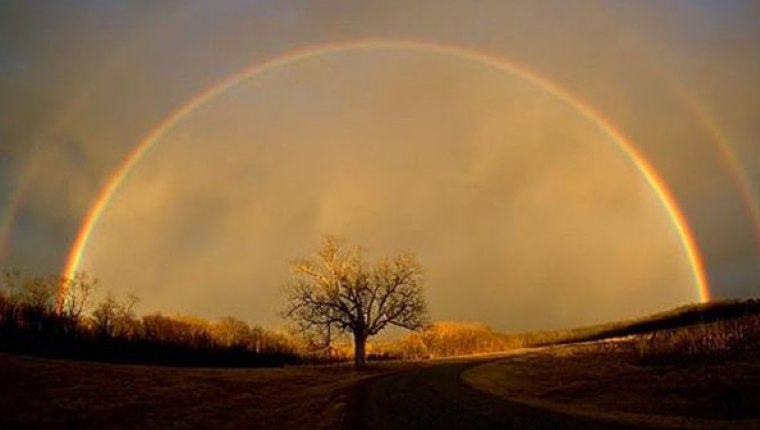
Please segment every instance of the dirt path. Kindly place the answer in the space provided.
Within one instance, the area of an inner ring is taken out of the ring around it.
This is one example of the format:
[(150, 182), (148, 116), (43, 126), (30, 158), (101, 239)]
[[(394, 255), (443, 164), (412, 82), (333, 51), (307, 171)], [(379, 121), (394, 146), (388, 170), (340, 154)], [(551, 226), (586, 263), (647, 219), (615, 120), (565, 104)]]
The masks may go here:
[(577, 429), (591, 430), (598, 429), (622, 429), (630, 427), (589, 421), (585, 419), (566, 416), (504, 400), (469, 387), (461, 381), (460, 373), (483, 361), (440, 364), (371, 379), (358, 385), (348, 405), (350, 413), (346, 424), (348, 429)]

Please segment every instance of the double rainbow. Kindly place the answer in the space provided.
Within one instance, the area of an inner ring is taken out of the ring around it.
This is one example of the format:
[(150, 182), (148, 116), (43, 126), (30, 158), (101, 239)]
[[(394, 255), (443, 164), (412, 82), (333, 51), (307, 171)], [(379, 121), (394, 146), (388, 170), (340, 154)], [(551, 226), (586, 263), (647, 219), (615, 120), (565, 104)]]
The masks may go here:
[[(63, 272), (63, 276), (72, 276), (78, 270), (84, 252), (101, 215), (122, 183), (132, 170), (166, 133), (190, 114), (222, 93), (232, 89), (247, 80), (286, 65), (316, 57), (351, 51), (362, 51), (382, 49), (411, 50), (455, 56), (512, 74), (533, 84), (565, 103), (594, 124), (617, 145), (622, 152), (632, 161), (666, 210), (673, 227), (677, 232), (689, 262), (700, 300), (706, 301), (711, 298), (703, 262), (694, 236), (672, 193), (658, 173), (634, 145), (599, 112), (581, 99), (531, 70), (495, 56), (464, 47), (403, 40), (363, 40), (304, 47), (257, 63), (212, 85), (191, 98), (184, 104), (167, 116), (137, 144), (114, 171), (103, 187), (85, 217), (69, 253)], [(66, 291), (59, 291), (60, 298)]]

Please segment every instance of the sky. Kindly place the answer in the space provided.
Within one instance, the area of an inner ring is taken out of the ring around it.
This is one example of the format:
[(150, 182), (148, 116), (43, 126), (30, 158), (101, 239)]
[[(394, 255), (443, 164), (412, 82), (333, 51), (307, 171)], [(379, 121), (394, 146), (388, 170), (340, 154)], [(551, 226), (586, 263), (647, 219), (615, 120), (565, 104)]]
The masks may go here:
[[(692, 263), (662, 193), (671, 195), (702, 260), (713, 298), (757, 296), (760, 291), (760, 127), (760, 3), (739, 1), (602, 2), (421, 0), (416, 2), (298, 1), (1, 1), (0, 6), (0, 266), (30, 273), (63, 272), (83, 224), (115, 174), (146, 138), (155, 137), (114, 186), (82, 249), (78, 268), (100, 279), (100, 293), (137, 294), (138, 311), (191, 314), (212, 318), (231, 315), (256, 324), (279, 328), (289, 261), (314, 251), (323, 234), (337, 234), (366, 249), (369, 260), (406, 249), (416, 253), (425, 269), (427, 302), (434, 320), (482, 321), (499, 330), (513, 331), (574, 326), (632, 317), (700, 300)], [(649, 165), (666, 190), (651, 186), (641, 167)]]

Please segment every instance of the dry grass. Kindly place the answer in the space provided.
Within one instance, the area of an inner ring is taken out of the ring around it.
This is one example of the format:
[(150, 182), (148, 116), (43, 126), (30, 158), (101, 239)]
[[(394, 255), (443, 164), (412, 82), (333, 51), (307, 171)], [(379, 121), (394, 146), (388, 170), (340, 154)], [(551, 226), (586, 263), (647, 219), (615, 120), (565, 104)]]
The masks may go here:
[(583, 327), (564, 329), (511, 334), (507, 335), (515, 342), (520, 343), (524, 346), (543, 346), (593, 341), (655, 332), (676, 329), (683, 327), (756, 315), (760, 315), (760, 299), (725, 299), (708, 302), (684, 305), (662, 312), (638, 318)]
[(756, 311), (758, 301), (748, 300), (681, 308), (643, 321), (643, 327), (654, 327), (653, 331), (630, 334), (621, 338), (544, 349), (534, 353), (474, 368), (465, 373), (464, 379), (475, 387), (500, 396), (565, 413), (587, 415), (606, 420), (627, 422), (635, 427), (649, 425), (687, 428), (760, 428), (760, 316)]
[(384, 370), (357, 372), (347, 367), (333, 368), (304, 367), (280, 369), (195, 369), (148, 366), (117, 365), (31, 358), (0, 354), (0, 428), (45, 428), (110, 429), (155, 428), (174, 429), (197, 428), (230, 429), (241, 428), (282, 429), (307, 429), (334, 428), (343, 418), (347, 389), (360, 380)]
[(720, 362), (738, 355), (747, 354), (760, 351), (760, 315), (751, 315), (743, 317), (684, 327), (677, 329), (657, 331), (649, 334), (640, 336), (635, 343), (636, 355), (639, 363), (651, 365), (684, 365), (692, 363)]
[(635, 427), (650, 425), (684, 428), (760, 428), (760, 355), (749, 353), (719, 362), (693, 364), (686, 366), (644, 366), (637, 364), (633, 352), (635, 344), (629, 340), (547, 348), (534, 353), (476, 367), (464, 373), (464, 380), (479, 389), (513, 400), (565, 413), (589, 416), (604, 420), (626, 422)]

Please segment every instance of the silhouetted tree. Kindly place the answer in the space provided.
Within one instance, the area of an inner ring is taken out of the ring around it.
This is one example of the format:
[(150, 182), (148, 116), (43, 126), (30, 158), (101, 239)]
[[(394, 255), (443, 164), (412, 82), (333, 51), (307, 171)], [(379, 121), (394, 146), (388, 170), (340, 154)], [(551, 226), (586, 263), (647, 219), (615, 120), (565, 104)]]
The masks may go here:
[(27, 276), (17, 271), (8, 270), (0, 276), (0, 351), (45, 356), (123, 362), (202, 366), (277, 366), (302, 362), (302, 345), (294, 337), (255, 326), (251, 327), (242, 321), (229, 317), (213, 322), (197, 317), (180, 315), (168, 317), (157, 314), (137, 318), (133, 308), (138, 298), (131, 296), (119, 300), (110, 293), (94, 307), (92, 314), (86, 315), (91, 294), (97, 283), (95, 279), (84, 273), (78, 273), (70, 277), (57, 275)]
[(57, 276), (52, 275), (48, 276), (36, 276), (24, 278), (21, 284), (21, 289), (22, 301), (31, 307), (43, 311), (52, 310), (54, 303), (54, 299), (58, 290), (60, 280)]
[(18, 329), (51, 335), (61, 330), (63, 319), (54, 312), (54, 299), (60, 283), (60, 277), (54, 275), (44, 276), (23, 276), (17, 271), (6, 271), (5, 276), (5, 284), (3, 289), (7, 291), (8, 303), (12, 306), (5, 311), (13, 318), (12, 324)]
[(94, 326), (97, 334), (102, 337), (114, 337), (127, 336), (135, 322), (134, 307), (138, 300), (136, 296), (129, 294), (124, 302), (119, 302), (112, 293), (108, 293), (103, 301), (101, 301), (92, 314)]
[(85, 272), (78, 272), (70, 277), (61, 277), (58, 281), (58, 290), (56, 307), (61, 315), (63, 315), (77, 322), (88, 306), (91, 295), (99, 281)]
[(414, 255), (410, 253), (403, 253), (387, 257), (373, 267), (367, 266), (360, 248), (348, 248), (343, 241), (327, 235), (323, 241), (322, 246), (314, 256), (293, 262), (291, 268), (294, 278), (287, 288), (288, 302), (284, 315), (296, 324), (299, 330), (313, 338), (321, 338), (324, 345), (329, 346), (332, 339), (339, 334), (348, 333), (353, 336), (355, 365), (358, 369), (366, 364), (366, 340), (391, 325), (413, 330), (424, 327), (428, 320), (423, 294), (421, 269)]

